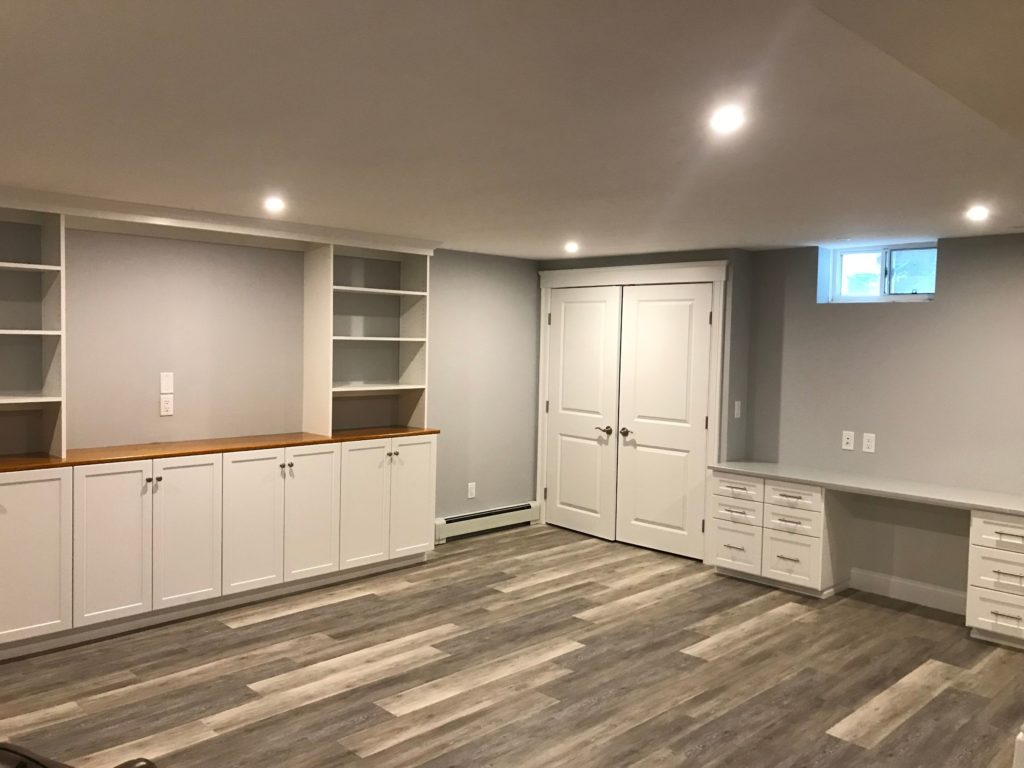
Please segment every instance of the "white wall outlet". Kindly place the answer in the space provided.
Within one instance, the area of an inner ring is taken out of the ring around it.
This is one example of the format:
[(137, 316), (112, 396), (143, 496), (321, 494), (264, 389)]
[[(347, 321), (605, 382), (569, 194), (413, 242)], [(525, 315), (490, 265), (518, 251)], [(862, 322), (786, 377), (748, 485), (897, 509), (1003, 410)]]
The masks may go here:
[(469, 482), (467, 485), (467, 498), (472, 499), (476, 497), (476, 482)]
[(173, 394), (174, 390), (174, 376), (173, 372), (160, 372), (160, 394)]
[(740, 419), (742, 414), (742, 402), (738, 400), (734, 402), (734, 419)]
[(844, 431), (842, 433), (842, 440), (841, 444), (842, 450), (852, 451), (855, 450), (855, 432), (851, 431)]
[(173, 394), (162, 394), (160, 398), (160, 416), (172, 416), (174, 413), (174, 398)]
[(863, 433), (862, 440), (862, 451), (868, 453), (875, 453), (875, 433)]

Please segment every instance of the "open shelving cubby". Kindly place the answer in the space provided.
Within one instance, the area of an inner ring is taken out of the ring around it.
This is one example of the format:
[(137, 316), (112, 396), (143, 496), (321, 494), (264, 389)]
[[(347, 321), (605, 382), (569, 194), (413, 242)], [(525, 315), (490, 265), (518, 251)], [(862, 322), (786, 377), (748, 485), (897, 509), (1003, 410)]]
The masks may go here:
[(63, 221), (60, 215), (0, 208), (0, 455), (45, 453), (60, 456), (64, 454), (64, 275)]
[(429, 255), (370, 250), (335, 246), (333, 253), (332, 386), (332, 427), (334, 431), (377, 426), (426, 426), (427, 323), (428, 311)]

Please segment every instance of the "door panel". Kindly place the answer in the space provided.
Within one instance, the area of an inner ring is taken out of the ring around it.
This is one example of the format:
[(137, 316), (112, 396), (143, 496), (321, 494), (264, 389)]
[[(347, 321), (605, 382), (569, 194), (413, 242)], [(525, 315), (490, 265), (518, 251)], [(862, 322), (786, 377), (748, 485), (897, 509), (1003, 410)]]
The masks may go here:
[(222, 475), (222, 456), (218, 454), (154, 460), (153, 521), (153, 572), (154, 608), (160, 608), (189, 603), (221, 595)]
[(227, 453), (223, 459), (223, 594), (231, 594), (283, 582), (284, 563), (283, 549), (285, 469), (284, 448)]
[(617, 427), (620, 311), (621, 307), (621, 287), (594, 287), (552, 290), (548, 361), (548, 412), (546, 462), (546, 521), (582, 532), (608, 539), (615, 538), (617, 436), (604, 434), (600, 429)]
[(708, 395), (711, 337), (710, 313), (712, 292), (710, 283), (670, 285), (630, 286), (623, 289), (621, 372), (619, 426), (629, 431), (628, 436), (615, 435), (619, 442), (617, 540), (696, 558), (703, 557), (704, 488), (706, 483)]
[(391, 439), (391, 449), (390, 530), (390, 557), (395, 558), (429, 551), (434, 549), (436, 471), (436, 436), (422, 436)]
[(286, 465), (284, 554), (285, 564), (284, 577), (286, 581), (337, 571), (339, 564), (340, 493), (340, 446), (336, 444), (321, 445), (287, 448), (285, 454)]
[(152, 604), (152, 461), (145, 460), (75, 467), (73, 508), (74, 528), (73, 566), (74, 574), (73, 602), (75, 627), (151, 611)]
[(389, 556), (389, 518), (388, 509), (390, 501), (391, 451), (389, 439), (367, 440), (342, 443), (341, 476), (341, 568), (349, 568), (387, 560)]

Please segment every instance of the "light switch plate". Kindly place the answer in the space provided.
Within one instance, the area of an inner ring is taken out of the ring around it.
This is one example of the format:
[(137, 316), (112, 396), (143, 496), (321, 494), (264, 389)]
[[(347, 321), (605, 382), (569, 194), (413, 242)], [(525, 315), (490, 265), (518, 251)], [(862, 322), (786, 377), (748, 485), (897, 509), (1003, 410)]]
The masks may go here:
[(469, 482), (467, 485), (467, 498), (472, 499), (476, 497), (476, 482)]
[(172, 416), (174, 413), (174, 398), (173, 394), (162, 394), (160, 398), (160, 416)]
[(738, 400), (734, 402), (734, 419), (741, 419), (742, 409), (742, 402)]
[(173, 372), (160, 372), (160, 394), (173, 394), (174, 390), (174, 376)]
[(868, 453), (875, 453), (875, 433), (863, 433), (862, 440), (862, 451)]
[(851, 431), (842, 431), (842, 441), (841, 446), (843, 450), (851, 451), (855, 450), (855, 432)]

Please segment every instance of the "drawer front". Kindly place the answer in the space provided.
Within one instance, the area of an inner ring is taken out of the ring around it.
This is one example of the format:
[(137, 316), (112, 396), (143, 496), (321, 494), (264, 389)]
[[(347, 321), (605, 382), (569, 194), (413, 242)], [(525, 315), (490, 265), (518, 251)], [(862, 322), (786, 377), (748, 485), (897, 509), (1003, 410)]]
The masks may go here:
[(1024, 597), (976, 587), (969, 587), (967, 598), (967, 625), (973, 627), (1017, 639), (1024, 639)]
[(971, 537), (972, 544), (984, 547), (988, 547), (1016, 552), (1024, 552), (1024, 517), (992, 512), (972, 511)]
[(764, 577), (810, 589), (821, 590), (822, 553), (821, 539), (769, 529), (764, 529), (763, 562), (762, 573)]
[(976, 587), (980, 587), (1024, 596), (1024, 554), (971, 545), (969, 568), (969, 585)]
[(709, 552), (711, 557), (704, 562), (715, 566), (756, 575), (761, 574), (762, 528), (749, 525), (733, 523), (713, 518), (710, 522)]
[(712, 478), (712, 490), (713, 494), (726, 497), (756, 501), (763, 501), (765, 482), (762, 478), (755, 478), (738, 475), (726, 474), (715, 472)]
[(771, 504), (764, 504), (764, 526), (776, 530), (800, 534), (820, 539), (822, 535), (824, 513), (822, 512), (782, 507)]
[(824, 501), (823, 490), (818, 487), (799, 484), (774, 481), (770, 481), (765, 483), (765, 502), (780, 506), (798, 509), (824, 511)]
[(757, 502), (738, 499), (726, 499), (712, 496), (710, 517), (717, 519), (759, 527), (763, 524), (764, 506), (761, 502)]

